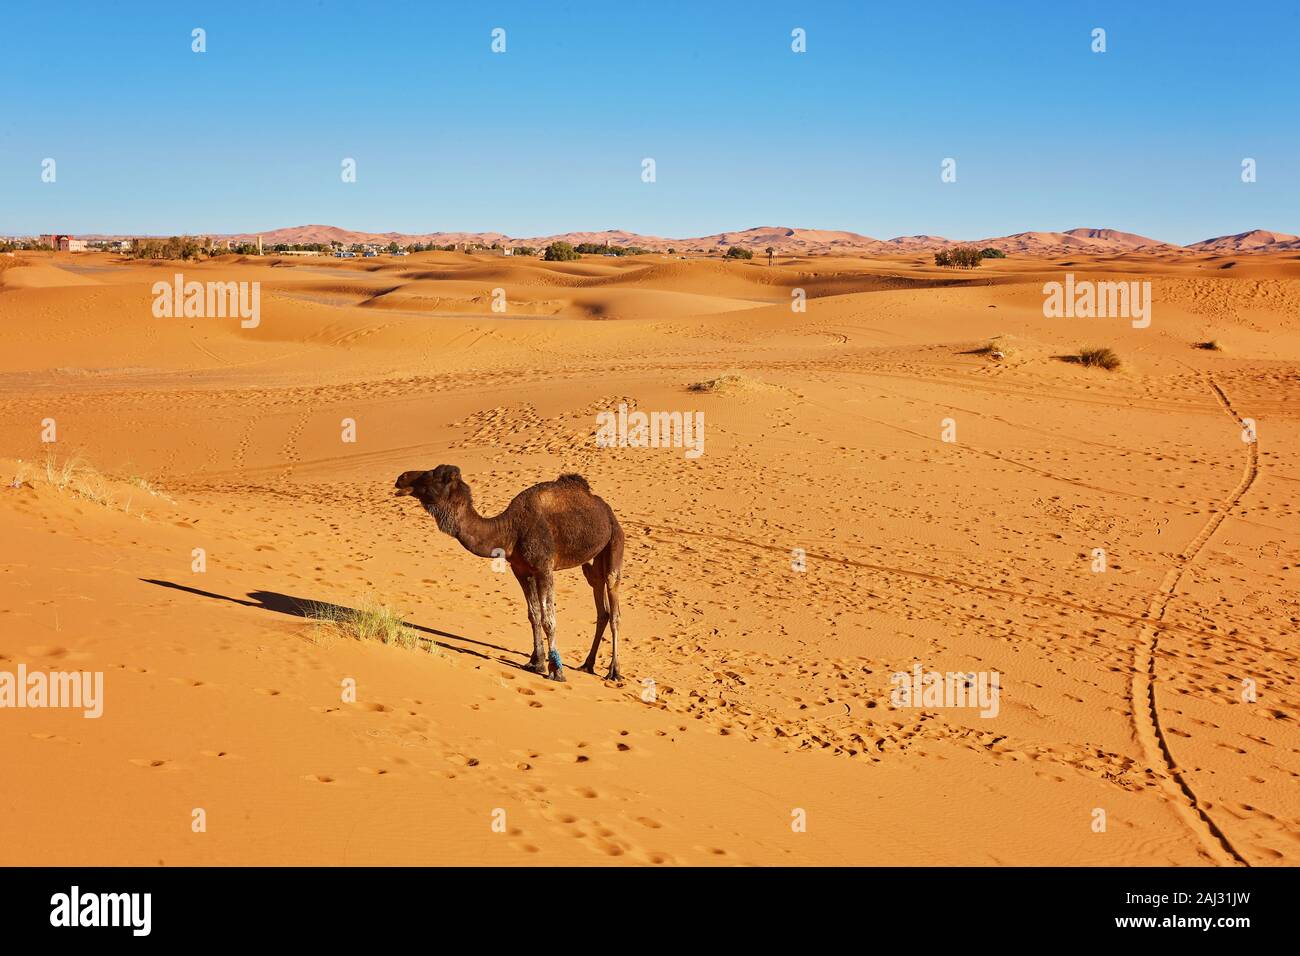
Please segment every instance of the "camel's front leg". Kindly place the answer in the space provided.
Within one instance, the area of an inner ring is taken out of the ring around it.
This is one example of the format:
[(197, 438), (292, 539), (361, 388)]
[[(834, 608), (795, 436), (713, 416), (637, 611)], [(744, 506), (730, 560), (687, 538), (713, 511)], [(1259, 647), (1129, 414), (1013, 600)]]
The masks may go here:
[(610, 667), (605, 679), (612, 681), (618, 681), (622, 679), (618, 661), (618, 643), (620, 628), (619, 584), (621, 575), (621, 571), (613, 571), (607, 578), (606, 596), (609, 616), (609, 625), (611, 636), (611, 660)]
[(528, 619), (532, 628), (534, 646), (532, 655), (525, 669), (539, 674), (546, 675), (546, 651), (543, 638), (542, 609), (535, 577), (515, 573), (526, 600)]
[(565, 681), (562, 662), (556, 636), (556, 606), (553, 573), (545, 572), (533, 578), (541, 600), (542, 622), (549, 648), (547, 662), (549, 670), (549, 679), (561, 682)]

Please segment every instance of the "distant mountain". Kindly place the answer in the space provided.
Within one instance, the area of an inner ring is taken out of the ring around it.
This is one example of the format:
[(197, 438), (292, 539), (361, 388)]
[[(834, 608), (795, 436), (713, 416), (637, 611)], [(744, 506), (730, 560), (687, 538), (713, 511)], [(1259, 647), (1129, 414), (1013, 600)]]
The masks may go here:
[[(780, 226), (763, 226), (690, 238), (666, 238), (613, 229), (529, 237), (511, 237), (499, 232), (442, 232), (412, 233), (356, 231), (328, 225), (304, 225), (253, 233), (213, 236), (238, 241), (255, 241), (260, 234), (265, 247), (280, 244), (344, 243), (461, 245), (545, 246), (554, 241), (643, 248), (655, 252), (715, 252), (738, 246), (762, 254), (769, 246), (782, 255), (903, 255), (920, 254), (958, 245), (996, 248), (1009, 254), (1032, 257), (1088, 255), (1211, 253), (1243, 253), (1300, 250), (1300, 236), (1260, 230), (1214, 238), (1183, 247), (1139, 235), (1107, 228), (1081, 227), (1062, 232), (1030, 231), (1005, 236), (959, 241), (931, 235), (903, 236), (882, 240), (853, 232)], [(94, 235), (86, 239), (130, 238), (125, 236)]]
[(1137, 251), (1175, 253), (1180, 247), (1138, 235), (1110, 229), (1084, 227), (1063, 232), (1033, 231), (1014, 234), (1010, 236), (987, 238), (970, 244), (982, 247), (994, 247), (1010, 254), (1042, 257), (1073, 254), (1096, 255), (1118, 254)]
[(437, 232), (421, 234), (412, 234), (393, 232), (380, 233), (349, 230), (327, 225), (306, 225), (271, 230), (261, 233), (245, 233), (213, 237), (238, 241), (255, 241), (260, 234), (265, 246), (283, 243), (288, 245), (338, 242), (343, 244), (374, 243), (387, 245), (395, 240), (400, 246), (418, 242), (444, 245), (457, 243), (508, 244), (512, 242), (511, 238), (499, 232), (466, 233), (462, 232), (451, 233)]
[(958, 244), (943, 237), (927, 235), (915, 235), (898, 237), (888, 240), (886, 244), (893, 247), (897, 250), (911, 251), (916, 250), (920, 251), (943, 248), (947, 246)]
[(1212, 238), (1187, 246), (1187, 249), (1199, 252), (1230, 253), (1240, 253), (1266, 251), (1300, 250), (1300, 237), (1292, 235), (1257, 229), (1237, 234)]
[(764, 226), (733, 232), (724, 232), (706, 236), (683, 238), (667, 238), (630, 233), (620, 230), (569, 233), (518, 240), (527, 245), (545, 245), (553, 241), (565, 241), (575, 245), (582, 243), (607, 244), (615, 246), (633, 246), (661, 252), (670, 248), (682, 251), (724, 251), (733, 245), (762, 252), (770, 246), (782, 254), (858, 253), (884, 250), (884, 244), (877, 240), (853, 232)]
[(1063, 234), (1080, 239), (1120, 246), (1131, 249), (1149, 249), (1153, 248), (1174, 249), (1178, 247), (1165, 242), (1134, 234), (1106, 228), (1075, 228)]

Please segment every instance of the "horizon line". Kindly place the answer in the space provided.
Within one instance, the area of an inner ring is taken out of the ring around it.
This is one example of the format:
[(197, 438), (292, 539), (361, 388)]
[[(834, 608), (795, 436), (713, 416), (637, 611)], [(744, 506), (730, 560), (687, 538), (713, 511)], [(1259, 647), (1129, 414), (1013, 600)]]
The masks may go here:
[(23, 233), (0, 232), (3, 237), (30, 239), (51, 235), (120, 238), (162, 239), (176, 237), (203, 237), (217, 239), (230, 239), (238, 237), (257, 237), (290, 230), (321, 229), (376, 236), (411, 238), (460, 235), (465, 236), (492, 236), (517, 243), (577, 235), (619, 234), (630, 239), (685, 242), (770, 230), (787, 230), (791, 232), (838, 233), (869, 242), (890, 243), (910, 239), (930, 240), (956, 243), (1003, 240), (1035, 234), (1068, 235), (1084, 231), (1117, 233), (1176, 248), (1186, 248), (1203, 243), (1261, 232), (1296, 238), (1297, 234), (1259, 226), (1211, 236), (1186, 244), (1160, 239), (1140, 232), (1108, 226), (1077, 226), (1066, 229), (1028, 228), (999, 235), (985, 235), (977, 238), (955, 239), (935, 233), (918, 232), (882, 238), (850, 229), (814, 226), (758, 225), (737, 229), (723, 229), (712, 233), (689, 236), (678, 236), (644, 233), (621, 227), (594, 229), (572, 229), (535, 235), (515, 235), (495, 229), (437, 229), (422, 231), (360, 229), (324, 223), (304, 223), (267, 229), (227, 232), (205, 231), (160, 233), (95, 231)]

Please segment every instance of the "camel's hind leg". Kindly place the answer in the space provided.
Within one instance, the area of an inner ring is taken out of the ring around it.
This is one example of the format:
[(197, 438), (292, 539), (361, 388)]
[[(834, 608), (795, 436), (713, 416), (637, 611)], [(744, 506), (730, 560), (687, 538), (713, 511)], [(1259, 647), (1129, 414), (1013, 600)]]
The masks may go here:
[(525, 669), (540, 674), (546, 674), (546, 649), (544, 645), (542, 609), (535, 578), (517, 573), (515, 574), (526, 599), (528, 619), (532, 628), (534, 645), (532, 655)]
[(598, 651), (609, 617), (606, 595), (606, 583), (605, 556), (603, 552), (592, 561), (582, 566), (583, 573), (592, 588), (596, 610), (596, 623), (595, 634), (590, 652), (580, 670), (594, 675)]

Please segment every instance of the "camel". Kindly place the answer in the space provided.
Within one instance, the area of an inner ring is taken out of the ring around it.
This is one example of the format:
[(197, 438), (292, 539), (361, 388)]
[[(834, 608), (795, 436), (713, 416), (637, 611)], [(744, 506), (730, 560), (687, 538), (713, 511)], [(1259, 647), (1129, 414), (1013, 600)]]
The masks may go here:
[(556, 637), (555, 572), (580, 566), (593, 592), (596, 609), (595, 638), (581, 670), (594, 674), (598, 648), (608, 623), (611, 639), (611, 662), (605, 680), (622, 680), (618, 664), (619, 594), (625, 536), (609, 504), (593, 493), (582, 475), (564, 474), (554, 481), (536, 484), (519, 493), (501, 514), (487, 519), (475, 511), (470, 490), (456, 465), (439, 465), (433, 470), (404, 472), (395, 481), (395, 496), (413, 495), (436, 521), (439, 530), (456, 538), (466, 550), (481, 557), (505, 558), (524, 592), (533, 638), (533, 652), (526, 669), (560, 682), (566, 680)]

